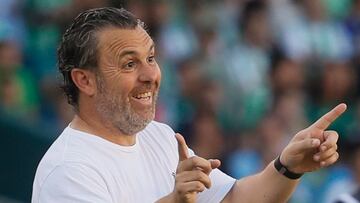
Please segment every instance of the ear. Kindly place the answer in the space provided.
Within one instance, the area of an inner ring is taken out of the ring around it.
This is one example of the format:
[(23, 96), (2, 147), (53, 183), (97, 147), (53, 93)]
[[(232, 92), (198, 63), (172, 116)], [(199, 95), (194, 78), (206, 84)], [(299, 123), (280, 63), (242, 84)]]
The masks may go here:
[(71, 70), (71, 76), (73, 81), (77, 87), (78, 87), (79, 91), (88, 96), (91, 97), (96, 94), (96, 83), (95, 76), (91, 71), (78, 68), (73, 68), (75, 69)]

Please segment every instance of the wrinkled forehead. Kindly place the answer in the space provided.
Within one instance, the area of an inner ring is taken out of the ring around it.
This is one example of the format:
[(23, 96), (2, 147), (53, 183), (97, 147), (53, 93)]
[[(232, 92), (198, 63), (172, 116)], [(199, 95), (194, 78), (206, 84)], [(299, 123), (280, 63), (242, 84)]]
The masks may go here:
[(110, 27), (103, 30), (99, 33), (98, 38), (98, 46), (99, 50), (114, 53), (118, 53), (126, 49), (131, 49), (135, 51), (137, 50), (140, 51), (143, 49), (149, 50), (152, 47), (154, 43), (152, 39), (142, 27), (138, 26), (133, 29), (126, 29)]

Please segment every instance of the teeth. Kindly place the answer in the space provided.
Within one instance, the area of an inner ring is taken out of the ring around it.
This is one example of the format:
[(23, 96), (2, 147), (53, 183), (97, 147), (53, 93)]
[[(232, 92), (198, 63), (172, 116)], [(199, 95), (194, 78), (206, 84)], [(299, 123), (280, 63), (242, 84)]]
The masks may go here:
[(151, 92), (147, 92), (145, 93), (139, 94), (134, 97), (138, 99), (142, 99), (146, 98), (151, 97), (152, 93)]

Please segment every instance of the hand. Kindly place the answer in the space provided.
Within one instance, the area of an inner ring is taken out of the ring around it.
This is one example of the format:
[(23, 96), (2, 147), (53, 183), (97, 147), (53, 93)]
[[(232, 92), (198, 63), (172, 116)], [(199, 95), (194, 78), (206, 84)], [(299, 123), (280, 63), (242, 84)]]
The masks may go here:
[(331, 123), (344, 112), (347, 108), (345, 104), (340, 104), (323, 116), (313, 124), (309, 127), (297, 133), (290, 142), (285, 148), (281, 154), (280, 161), (285, 166), (291, 171), (299, 174), (316, 170), (322, 167), (328, 166), (336, 162), (339, 156), (337, 152), (337, 146), (338, 134), (334, 131), (326, 130)]
[(196, 197), (197, 193), (201, 192), (207, 188), (211, 188), (211, 181), (209, 177), (211, 170), (216, 168), (220, 166), (220, 160), (207, 160), (197, 156), (189, 157), (188, 148), (184, 139), (180, 134), (176, 134), (176, 138), (178, 142), (179, 159), (179, 163), (177, 169), (175, 179), (175, 186), (174, 190), (172, 194), (174, 202), (183, 203), (191, 203), (196, 201)]

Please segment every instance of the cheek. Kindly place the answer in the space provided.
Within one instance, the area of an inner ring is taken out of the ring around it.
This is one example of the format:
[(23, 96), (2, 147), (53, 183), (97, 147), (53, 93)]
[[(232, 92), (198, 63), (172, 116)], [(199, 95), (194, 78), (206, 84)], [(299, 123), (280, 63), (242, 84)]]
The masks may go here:
[(162, 76), (161, 70), (159, 66), (157, 64), (157, 80), (159, 84), (160, 84)]
[(134, 81), (130, 79), (132, 78), (121, 77), (123, 78), (118, 78), (113, 82), (109, 88), (109, 90), (113, 97), (120, 97), (124, 98), (128, 97), (131, 91), (134, 87), (134, 85), (133, 87)]

